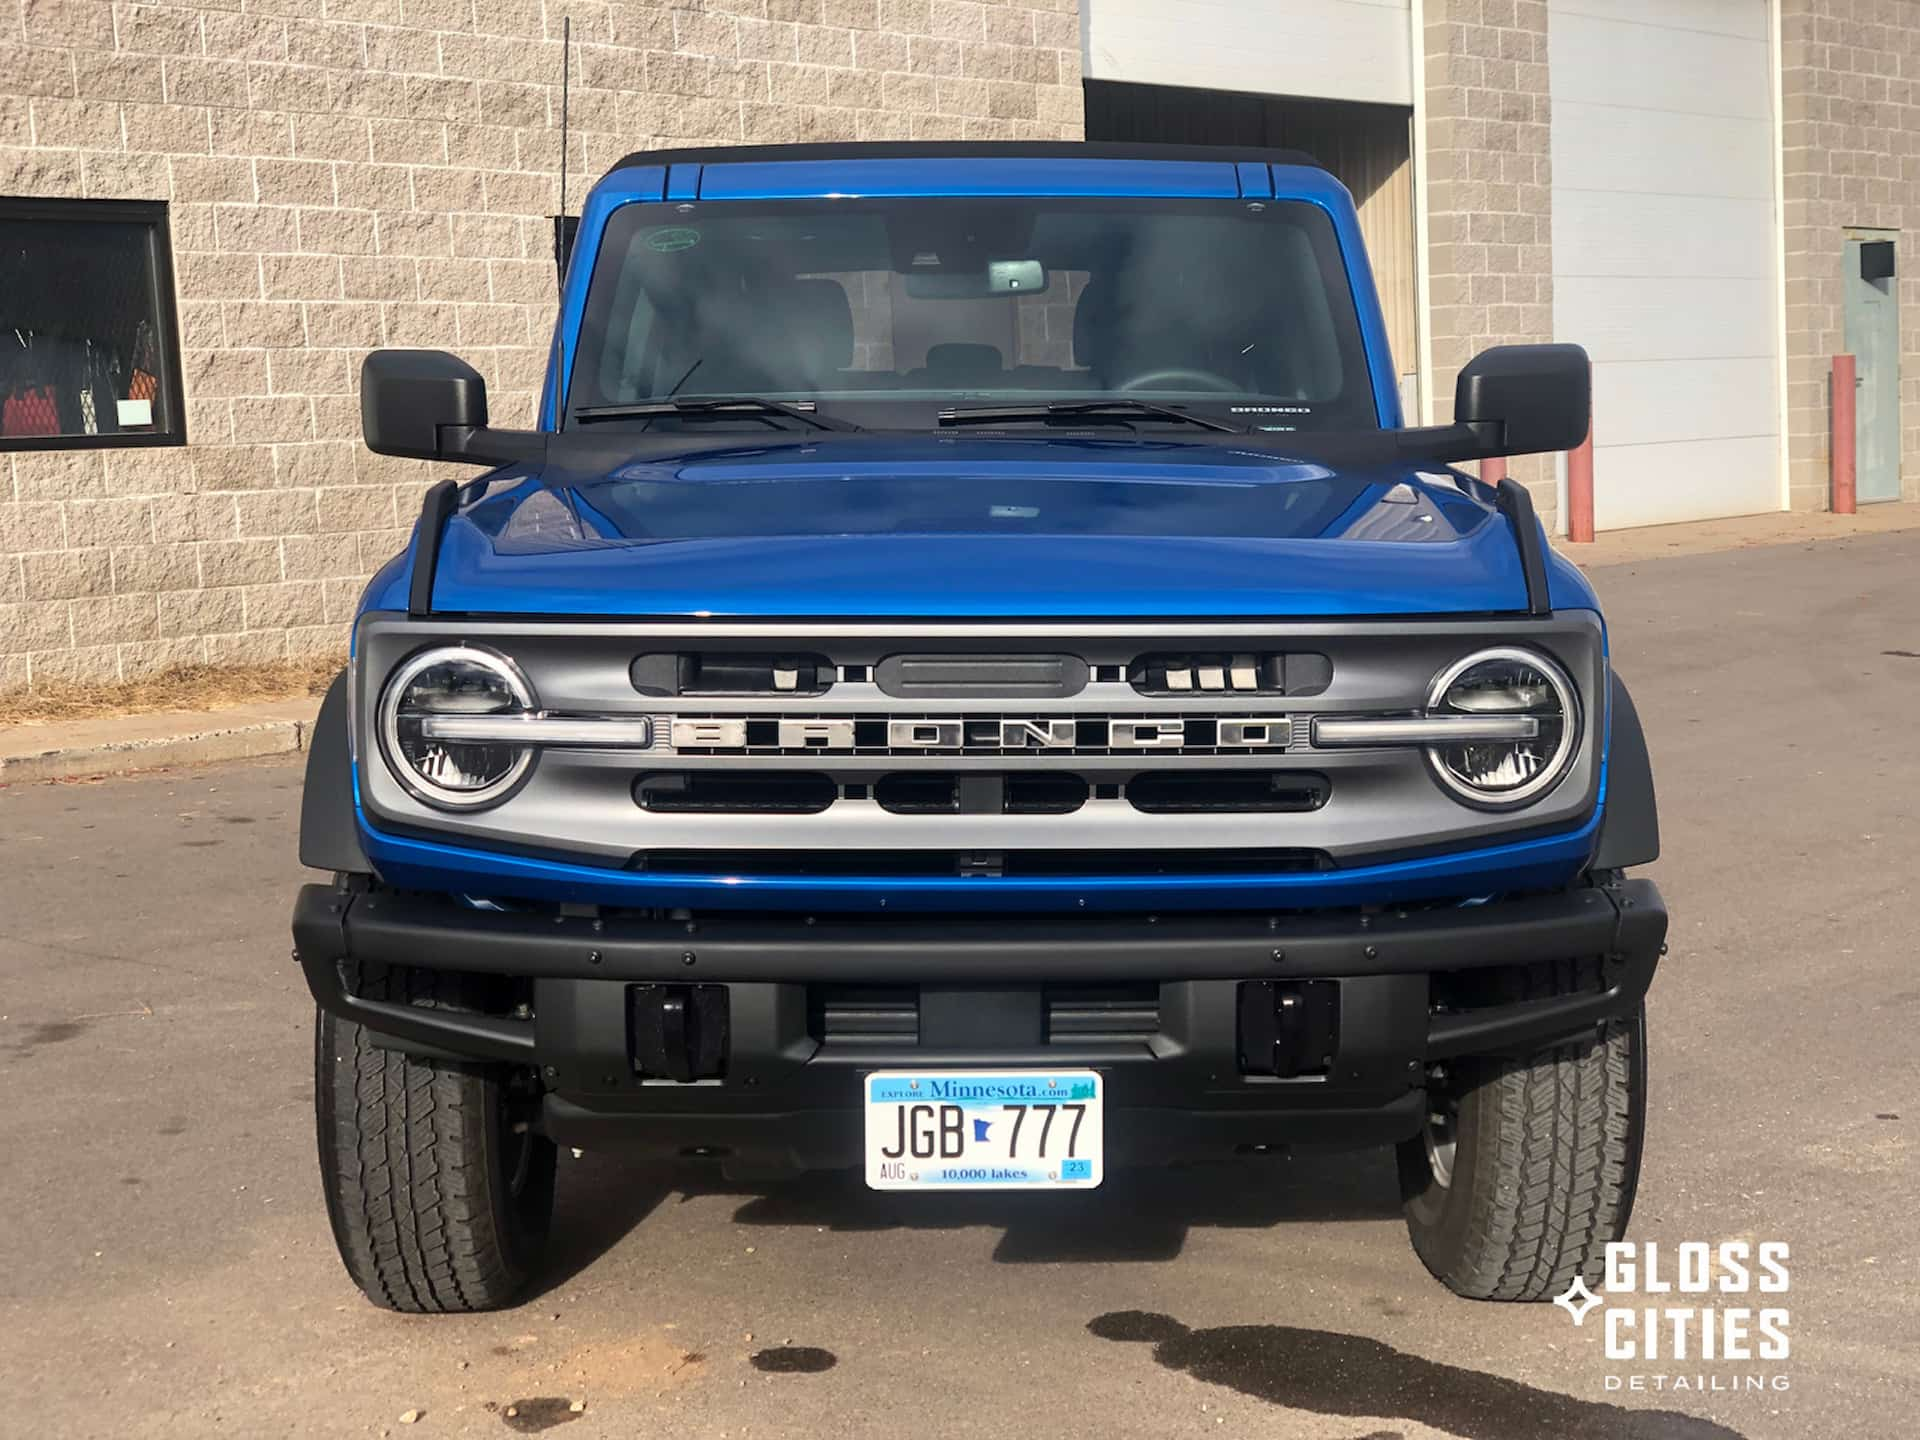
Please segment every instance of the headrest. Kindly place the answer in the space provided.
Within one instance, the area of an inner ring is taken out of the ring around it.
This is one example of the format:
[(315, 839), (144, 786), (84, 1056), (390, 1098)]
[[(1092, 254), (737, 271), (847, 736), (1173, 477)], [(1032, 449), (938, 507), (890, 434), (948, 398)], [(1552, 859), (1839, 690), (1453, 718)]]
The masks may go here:
[(774, 308), (776, 322), (785, 332), (778, 341), (789, 346), (809, 362), (809, 368), (821, 372), (843, 370), (852, 364), (854, 347), (854, 330), (848, 293), (841, 283), (829, 278), (797, 279), (780, 288)]
[(1103, 357), (1102, 353), (1111, 319), (1107, 297), (1112, 287), (1103, 284), (1097, 279), (1090, 279), (1083, 287), (1074, 311), (1072, 326), (1073, 360), (1079, 366), (1097, 369)]
[(946, 381), (962, 382), (997, 376), (1003, 372), (1003, 356), (999, 348), (988, 344), (948, 342), (929, 346), (926, 359), (926, 371), (929, 378)]

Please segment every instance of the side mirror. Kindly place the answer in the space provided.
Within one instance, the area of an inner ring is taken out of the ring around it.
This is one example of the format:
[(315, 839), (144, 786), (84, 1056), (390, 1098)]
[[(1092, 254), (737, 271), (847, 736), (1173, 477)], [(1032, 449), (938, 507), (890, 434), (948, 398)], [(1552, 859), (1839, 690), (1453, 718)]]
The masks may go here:
[(438, 350), (384, 349), (371, 352), (362, 363), (361, 405), (364, 442), (375, 453), (420, 459), (454, 461), (493, 465), (538, 458), (544, 453), (546, 436), (540, 432), (489, 429), (485, 379), (457, 356)]
[(1496, 456), (1571, 450), (1586, 438), (1591, 420), (1591, 363), (1584, 348), (1570, 344), (1496, 346), (1482, 352), (1459, 373), (1456, 389), (1454, 424), (1467, 426), (1486, 447), (1482, 454)]

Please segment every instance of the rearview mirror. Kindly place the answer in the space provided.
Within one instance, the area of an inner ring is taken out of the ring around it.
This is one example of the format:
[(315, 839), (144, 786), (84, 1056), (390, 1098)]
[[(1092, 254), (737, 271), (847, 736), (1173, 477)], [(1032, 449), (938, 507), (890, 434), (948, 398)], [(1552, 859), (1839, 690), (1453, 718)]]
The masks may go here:
[(361, 371), (361, 405), (364, 442), (375, 454), (495, 465), (539, 457), (545, 450), (544, 432), (489, 429), (485, 378), (458, 357), (439, 350), (381, 349), (367, 355)]
[(1049, 282), (1048, 274), (1041, 260), (989, 260), (982, 270), (909, 271), (905, 278), (905, 290), (910, 297), (918, 299), (974, 299), (1045, 292)]
[(1454, 422), (1471, 428), (1489, 456), (1528, 454), (1575, 449), (1587, 437), (1591, 414), (1591, 364), (1585, 349), (1573, 344), (1504, 345), (1485, 350), (1460, 371), (1456, 386)]

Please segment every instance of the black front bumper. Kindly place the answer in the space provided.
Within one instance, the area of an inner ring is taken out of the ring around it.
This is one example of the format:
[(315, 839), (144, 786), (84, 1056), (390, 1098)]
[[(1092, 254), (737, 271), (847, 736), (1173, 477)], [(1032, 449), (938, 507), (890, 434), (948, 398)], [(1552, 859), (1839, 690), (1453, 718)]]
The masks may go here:
[[(1427, 1065), (1455, 1057), (1527, 1050), (1585, 1030), (1640, 1004), (1662, 951), (1668, 917), (1656, 887), (1640, 880), (1446, 910), (1223, 917), (904, 918), (896, 920), (713, 917), (690, 920), (599, 918), (479, 910), (444, 897), (305, 886), (293, 917), (296, 952), (318, 1004), (405, 1049), (539, 1066), (545, 1083), (543, 1127), (563, 1143), (635, 1142), (661, 1149), (702, 1148), (792, 1166), (847, 1164), (859, 1159), (858, 1075), (877, 1068), (1089, 1065), (1107, 1076), (1109, 1149), (1119, 1161), (1288, 1143), (1385, 1143), (1416, 1133), (1422, 1119)], [(729, 1014), (723, 1074), (682, 1083), (640, 1073), (632, 1018), (632, 986), (724, 986)], [(1338, 1026), (1331, 1062), (1319, 1074), (1247, 1074), (1241, 993), (1246, 983), (1324, 980), (1336, 982)], [(530, 984), (529, 1015), (485, 1014), (372, 1001), (352, 993), (348, 977), (367, 962), (512, 977)], [(1146, 983), (1159, 996), (1153, 1032), (1106, 1039), (1040, 1034), (1017, 1023), (1048, 987)], [(812, 995), (822, 986), (910, 986), (941, 1020), (906, 1038), (822, 1036)], [(1451, 1006), (1449, 977), (1570, 958), (1600, 960), (1599, 983), (1577, 993), (1518, 1003)]]

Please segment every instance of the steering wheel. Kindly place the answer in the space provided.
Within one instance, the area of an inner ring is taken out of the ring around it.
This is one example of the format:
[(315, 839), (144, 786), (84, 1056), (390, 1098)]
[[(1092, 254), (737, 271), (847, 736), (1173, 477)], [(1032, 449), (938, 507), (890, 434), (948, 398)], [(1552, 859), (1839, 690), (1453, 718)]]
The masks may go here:
[[(1130, 377), (1116, 388), (1122, 392), (1163, 388), (1194, 388), (1208, 391), (1238, 393), (1243, 389), (1238, 383), (1216, 373), (1195, 368), (1169, 367), (1140, 373)], [(1175, 384), (1170, 382), (1189, 382), (1186, 384)]]

